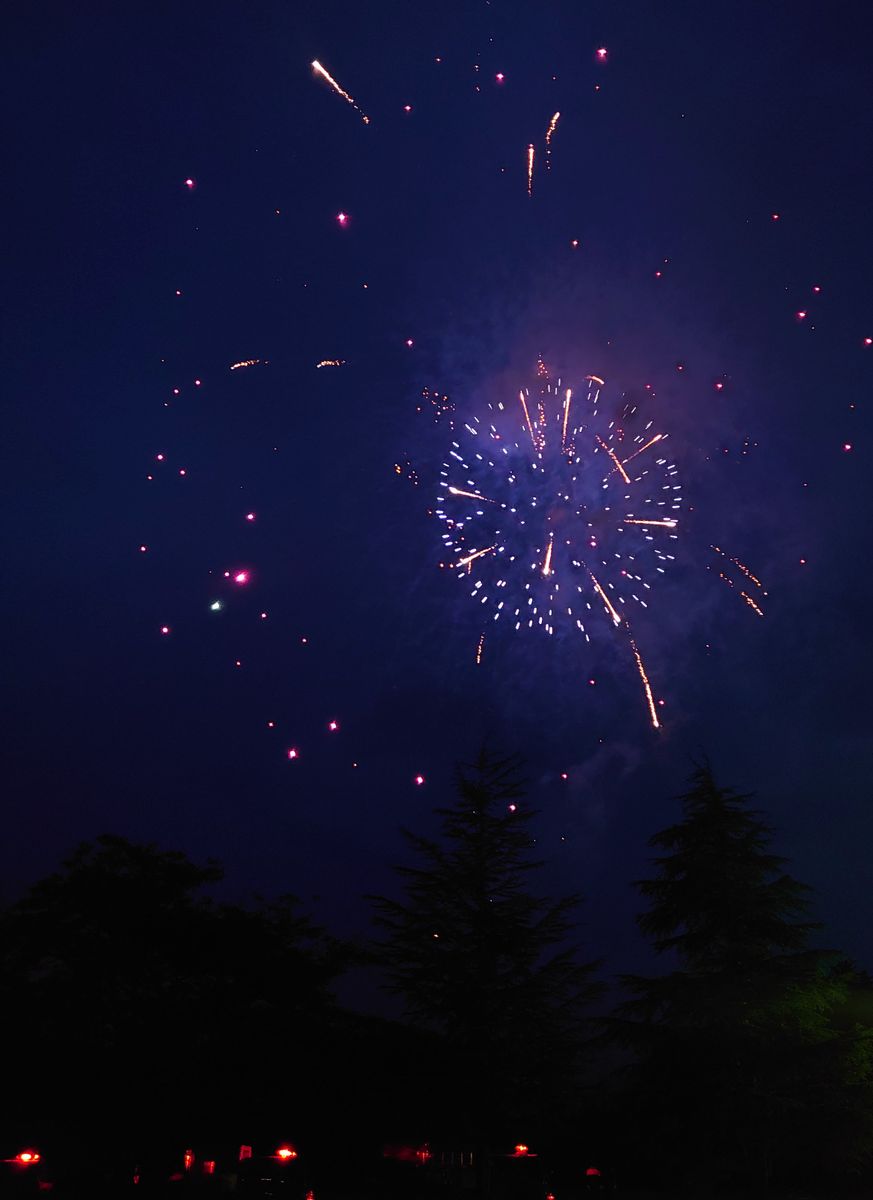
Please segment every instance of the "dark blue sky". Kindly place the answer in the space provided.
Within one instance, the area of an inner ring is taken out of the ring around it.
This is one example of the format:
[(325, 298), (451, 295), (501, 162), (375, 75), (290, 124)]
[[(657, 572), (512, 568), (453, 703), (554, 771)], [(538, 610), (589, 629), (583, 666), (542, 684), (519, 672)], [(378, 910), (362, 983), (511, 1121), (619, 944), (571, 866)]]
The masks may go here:
[[(21, 5), (2, 52), (10, 128), (5, 158), (4, 411), (5, 788), (0, 880), (7, 898), (54, 865), (78, 840), (109, 830), (225, 861), (230, 892), (296, 890), (320, 916), (346, 930), (367, 928), (361, 892), (387, 887), (401, 822), (421, 829), (450, 786), (452, 761), (474, 753), (483, 737), (526, 756), (550, 886), (584, 890), (588, 941), (618, 971), (638, 962), (631, 881), (645, 871), (647, 836), (671, 820), (693, 757), (708, 753), (722, 782), (757, 792), (799, 877), (815, 886), (828, 941), (873, 967), (866, 879), (871, 830), (870, 475), (873, 308), (873, 98), (869, 76), (873, 15), (866, 4), (642, 3), (132, 3)], [(614, 396), (646, 394), (659, 427), (669, 428), (687, 499), (677, 564), (635, 626), (665, 726), (653, 732), (627, 645), (605, 634), (585, 643), (522, 634), (489, 642), (480, 668), (473, 659), (480, 621), (463, 585), (439, 569), (439, 526), (428, 514), (450, 431), (418, 411), (422, 387), (449, 392), (458, 414), (475, 415), (530, 380), (538, 353), (569, 380), (598, 373)], [(716, 578), (713, 541), (750, 565), (768, 590), (763, 620)], [(370, 116), (369, 125), (309, 69), (318, 57)], [(546, 174), (542, 140), (554, 111), (561, 111)], [(525, 190), (527, 144), (538, 146), (532, 197)], [(393, 472), (407, 455), (420, 474), (417, 489)], [(234, 589), (222, 572), (243, 567), (252, 581)], [(269, 362), (231, 373), (230, 363), (255, 358)]]

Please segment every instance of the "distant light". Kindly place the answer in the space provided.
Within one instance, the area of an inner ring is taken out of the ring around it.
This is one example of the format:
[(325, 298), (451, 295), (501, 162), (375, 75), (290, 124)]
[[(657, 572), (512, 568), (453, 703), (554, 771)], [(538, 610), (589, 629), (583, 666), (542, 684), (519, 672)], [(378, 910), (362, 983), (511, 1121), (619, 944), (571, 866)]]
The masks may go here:
[(572, 240), (571, 240), (570, 244), (572, 248), (578, 248), (579, 244), (580, 244), (578, 240), (579, 239), (574, 239)]
[(524, 1144), (516, 1144), (514, 1148), (514, 1155), (517, 1157), (525, 1157), (529, 1155), (529, 1147)]
[(588, 680), (588, 684), (591, 686), (595, 686), (596, 684), (596, 680), (592, 678)]
[(801, 310), (796, 312), (795, 316), (798, 321), (801, 321), (805, 319), (808, 313), (804, 310)]
[(185, 179), (184, 183), (186, 188), (189, 190), (194, 190), (196, 187), (196, 181), (190, 177)]
[(170, 631), (170, 627), (164, 625), (160, 627), (160, 631), (162, 635), (169, 635)]
[(39, 1162), (41, 1157), (39, 1153), (33, 1150), (23, 1150), (16, 1155), (16, 1159), (21, 1163), (27, 1165), (31, 1165)]
[(596, 50), (596, 57), (598, 61), (603, 62), (607, 60), (608, 54), (607, 48), (601, 47)]
[(142, 554), (143, 553), (147, 552), (148, 547), (144, 544), (143, 544), (139, 546), (139, 550)]
[(414, 777), (414, 783), (418, 786), (424, 785), (425, 781), (424, 776), (419, 774)]
[(204, 1160), (203, 1165), (203, 1172), (208, 1175), (213, 1175), (215, 1172), (215, 1168), (216, 1164), (215, 1160)]
[(294, 760), (298, 758), (298, 751), (296, 748), (292, 748), (287, 751), (287, 758), (290, 760)]
[(201, 380), (199, 379), (195, 379), (194, 381), (194, 385), (197, 386), (201, 386)]
[(345, 226), (349, 220), (349, 215), (342, 211), (337, 214), (336, 219), (340, 226)]
[(780, 214), (777, 212), (773, 212), (771, 215), (771, 220), (776, 221), (780, 220)]
[(286, 1146), (282, 1146), (277, 1149), (276, 1155), (279, 1159), (286, 1160), (294, 1159), (298, 1157), (298, 1152), (292, 1147)]
[(566, 773), (561, 773), (561, 779), (565, 781), (568, 780), (568, 774)]
[(602, 1172), (598, 1169), (593, 1167), (588, 1167), (585, 1172), (586, 1176), (600, 1176)]
[(210, 606), (210, 611), (220, 611), (222, 607), (221, 601), (216, 599)]
[(159, 453), (154, 457), (156, 457), (156, 461), (164, 461), (165, 457), (163, 453)]
[(509, 812), (513, 813), (518, 810), (517, 809), (517, 805), (514, 803), (510, 803), (508, 806), (508, 810)]
[(245, 570), (242, 570), (235, 573), (233, 577), (234, 582), (240, 585), (248, 584), (249, 580), (249, 572)]
[(819, 294), (822, 290), (820, 285), (813, 285), (812, 290), (814, 294)]
[(864, 345), (869, 347), (869, 346), (873, 345), (873, 338), (869, 337), (864, 337), (863, 342)]
[(851, 452), (853, 448), (852, 443), (844, 443), (842, 448), (844, 452)]
[(331, 720), (328, 724), (328, 731), (339, 731), (339, 722), (336, 720)]
[(245, 519), (250, 522), (255, 520), (256, 516), (255, 512), (250, 512), (246, 514)]
[(173, 388), (172, 390), (172, 394), (176, 396), (180, 395), (180, 389), (178, 388)]
[(271, 728), (275, 728), (275, 722), (271, 720), (267, 722), (267, 727), (273, 729)]
[(411, 339), (406, 339), (405, 343), (407, 347), (412, 348), (414, 344), (414, 343), (413, 339), (409, 338)]
[(186, 469), (182, 468), (183, 469), (180, 469), (178, 473), (181, 477), (186, 477), (187, 473)]
[(183, 1161), (185, 1170), (190, 1170), (195, 1160), (194, 1152), (190, 1149), (184, 1150)]
[(680, 372), (684, 371), (685, 367), (685, 363), (679, 362), (676, 364), (676, 369), (679, 373)]
[(505, 80), (505, 76), (503, 72), (498, 72), (495, 77), (495, 79), (498, 84), (502, 84)]
[(408, 104), (407, 104), (403, 106), (403, 111), (407, 113), (411, 113), (412, 111), (412, 106)]

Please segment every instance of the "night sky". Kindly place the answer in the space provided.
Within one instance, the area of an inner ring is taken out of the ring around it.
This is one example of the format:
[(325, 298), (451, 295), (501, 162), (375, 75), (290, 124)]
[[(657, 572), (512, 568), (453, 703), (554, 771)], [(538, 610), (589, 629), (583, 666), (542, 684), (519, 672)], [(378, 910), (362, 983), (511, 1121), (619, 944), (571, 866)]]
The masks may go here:
[[(399, 825), (428, 830), (451, 785), (453, 763), (490, 744), (525, 755), (547, 888), (587, 893), (584, 937), (612, 972), (637, 967), (646, 958), (633, 924), (650, 835), (672, 820), (693, 759), (708, 755), (721, 783), (756, 792), (798, 877), (815, 886), (823, 940), (873, 969), (873, 924), (867, 919), (873, 753), (870, 655), (873, 335), (873, 12), (868, 4), (407, 2), (364, 4), (226, 0), (21, 5), (3, 42), (6, 107), (3, 391), (4, 811), (0, 887), (9, 901), (81, 840), (109, 831), (225, 862), (229, 896), (296, 891), (316, 917), (349, 934), (369, 928), (363, 893), (392, 886), (388, 865), (403, 854)], [(536, 386), (537, 357), (575, 390), (599, 375), (606, 406), (632, 398), (668, 438), (685, 496), (672, 563), (632, 622), (663, 727), (655, 731), (627, 639), (593, 603), (589, 642), (571, 630), (487, 629), (466, 575), (443, 569), (438, 473), (459, 427)], [(317, 58), (358, 104), (354, 108), (309, 66)], [(713, 544), (746, 565), (762, 586), (725, 567)], [(441, 414), (424, 388), (455, 406)], [(547, 164), (544, 134), (558, 111)]]

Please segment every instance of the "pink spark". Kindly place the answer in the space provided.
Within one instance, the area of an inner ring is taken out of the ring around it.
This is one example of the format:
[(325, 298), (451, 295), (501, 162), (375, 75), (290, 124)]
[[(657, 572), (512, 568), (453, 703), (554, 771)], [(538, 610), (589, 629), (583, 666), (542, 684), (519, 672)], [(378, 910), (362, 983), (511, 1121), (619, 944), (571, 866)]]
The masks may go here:
[(331, 720), (328, 724), (329, 731), (339, 731), (339, 722), (335, 720)]
[(804, 310), (799, 310), (795, 315), (797, 320), (801, 321), (805, 319), (808, 313)]
[(200, 385), (201, 387), (201, 380), (199, 379), (195, 379), (194, 381), (194, 385), (199, 387)]
[(571, 240), (570, 244), (572, 248), (578, 248), (580, 242), (576, 239), (572, 239), (574, 240)]
[(414, 782), (418, 787), (424, 784), (425, 780), (424, 776), (420, 774), (415, 776)]
[(235, 583), (242, 585), (249, 582), (249, 572), (245, 570), (241, 570), (234, 574), (233, 579)]
[(246, 520), (251, 522), (255, 520), (255, 512), (250, 512), (246, 514)]
[(164, 461), (165, 457), (163, 453), (159, 453), (154, 457), (156, 457), (156, 461)]
[(298, 751), (296, 748), (292, 748), (287, 751), (287, 758), (292, 761), (298, 757)]
[(275, 727), (275, 722), (273, 721), (268, 721), (267, 723), (267, 727), (271, 729)]
[(561, 779), (566, 781), (567, 779), (568, 781), (568, 774), (566, 773), (561, 773)]
[(844, 452), (851, 452), (853, 448), (852, 443), (844, 443), (842, 448)]
[(869, 337), (864, 337), (863, 342), (864, 345), (869, 347), (869, 346), (873, 345), (873, 338)]
[(183, 468), (178, 471), (179, 475), (183, 477), (187, 475), (187, 470)]
[(807, 560), (805, 558), (801, 558), (799, 561), (800, 565), (806, 565)]
[(342, 211), (337, 214), (336, 219), (340, 226), (345, 226), (349, 219), (349, 215)]
[(598, 61), (603, 62), (607, 60), (608, 54), (607, 48), (601, 47), (596, 50), (596, 57)]
[(411, 113), (412, 111), (412, 106), (408, 104), (407, 104), (403, 106), (403, 111), (407, 113)]
[(518, 810), (517, 809), (517, 805), (514, 803), (510, 803), (508, 806), (508, 810), (509, 812), (513, 813)]
[(780, 220), (780, 213), (774, 211), (771, 215), (771, 220), (776, 221)]
[(685, 367), (685, 363), (680, 362), (676, 364), (676, 370), (680, 372), (684, 371)]
[(144, 544), (141, 544), (139, 548), (140, 552), (143, 553), (147, 552), (148, 547)]
[(179, 297), (182, 295), (182, 291), (177, 289), (175, 292), (175, 295)]
[(186, 188), (189, 190), (194, 190), (196, 186), (196, 181), (191, 177), (185, 179), (184, 183)]
[(819, 294), (821, 291), (821, 287), (818, 285), (813, 285), (812, 290), (814, 294)]
[(715, 390), (719, 391), (723, 390), (724, 386), (724, 382), (721, 380), (716, 380), (714, 384)]
[(413, 339), (407, 339), (405, 343), (408, 348), (412, 348), (414, 344), (414, 343)]
[(160, 627), (160, 631), (162, 635), (168, 635), (170, 632), (170, 627), (165, 625)]
[(495, 79), (498, 84), (502, 84), (504, 82), (505, 76), (503, 72), (498, 72), (495, 77)]
[(173, 395), (177, 396), (181, 393), (179, 388), (175, 388), (171, 391)]
[(596, 684), (596, 680), (594, 679), (589, 679), (588, 682), (590, 686), (595, 686)]
[(265, 612), (261, 612), (260, 615), (260, 619), (267, 619), (267, 613)]

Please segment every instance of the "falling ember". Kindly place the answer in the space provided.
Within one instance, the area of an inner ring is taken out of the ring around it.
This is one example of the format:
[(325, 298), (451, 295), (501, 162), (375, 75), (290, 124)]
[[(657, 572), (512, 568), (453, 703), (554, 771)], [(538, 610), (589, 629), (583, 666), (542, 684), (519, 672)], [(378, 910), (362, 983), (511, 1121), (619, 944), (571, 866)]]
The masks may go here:
[(623, 523), (628, 524), (642, 526), (663, 527), (672, 529), (677, 527), (678, 522), (674, 519), (652, 520), (643, 519), (625, 518)]
[(327, 367), (338, 367), (346, 364), (346, 360), (336, 359), (326, 359), (319, 361), (316, 365), (316, 369), (319, 369)]
[(546, 156), (546, 169), (550, 170), (551, 166), (550, 162), (551, 150), (551, 140), (555, 130), (558, 121), (560, 117), (560, 112), (555, 112), (551, 119), (545, 136)]
[(634, 641), (631, 637), (630, 642), (637, 666), (643, 685), (648, 705), (653, 728), (658, 729), (660, 727), (649, 681), (640, 654)]
[(459, 567), (466, 567), (470, 568), (470, 564), (477, 559), (493, 551), (497, 548), (495, 544), (484, 549), (475, 551), (465, 558), (461, 559), (457, 563), (453, 564), (453, 569)]
[(533, 173), (535, 149), (534, 144), (529, 144), (527, 151), (527, 191), (529, 196), (532, 196)]
[(547, 577), (550, 573), (554, 540), (553, 535), (550, 535), (550, 539), (548, 545), (542, 570), (543, 577)]
[(595, 590), (600, 596), (611, 615), (616, 626), (621, 623), (622, 618), (613, 606), (605, 592), (593, 574), (589, 572), (592, 581), (594, 585)]
[(480, 636), (477, 646), (475, 660), (477, 665), (481, 665), (485, 639), (485, 635), (483, 632)]
[(490, 503), (495, 503), (494, 501), (477, 493), (465, 491), (452, 486), (447, 490), (453, 495), (465, 497), (483, 501)]
[(531, 439), (532, 445), (536, 451), (536, 441), (533, 428), (530, 417), (523, 390), (519, 390), (519, 397), (524, 413), (527, 426)]
[(739, 593), (744, 600), (753, 610), (759, 617), (763, 617), (764, 613), (763, 612), (753, 598), (748, 595), (744, 590)]
[(562, 449), (566, 449), (566, 442), (567, 426), (569, 417), (572, 394), (572, 390), (568, 388), (565, 395), (564, 416), (562, 432)]
[(605, 450), (615, 465), (616, 469), (620, 472), (622, 478), (626, 484), (630, 484), (630, 478), (625, 471), (623, 466), (609, 445), (598, 435), (596, 439), (601, 448)]
[(649, 448), (663, 439), (665, 435), (661, 434), (658, 434), (653, 437), (626, 459), (624, 460), (624, 464), (626, 464)]
[(341, 87), (338, 83), (317, 60), (313, 60), (311, 64), (312, 69), (318, 74), (322, 76), (335, 91), (339, 95), (357, 111), (361, 117), (364, 124), (369, 124), (371, 119), (362, 111), (352, 96)]
[(242, 360), (231, 364), (230, 370), (233, 371), (254, 366), (260, 364), (262, 360), (255, 358), (256, 359)]

